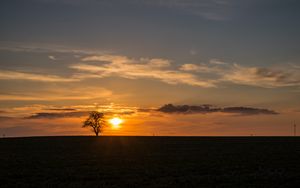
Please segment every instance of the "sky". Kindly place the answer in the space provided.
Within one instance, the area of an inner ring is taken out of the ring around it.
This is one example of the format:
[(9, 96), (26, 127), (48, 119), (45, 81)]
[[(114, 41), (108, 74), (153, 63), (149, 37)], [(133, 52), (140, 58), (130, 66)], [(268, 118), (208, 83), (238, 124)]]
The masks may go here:
[(92, 135), (91, 130), (82, 128), (83, 122), (91, 111), (103, 112), (107, 119), (118, 117), (124, 120), (119, 129), (107, 126), (102, 135), (125, 135), (216, 136), (293, 136), (293, 124), (300, 121), (300, 1), (294, 0), (128, 0), (1, 0), (0, 5), (0, 136), (10, 137), (19, 136)]

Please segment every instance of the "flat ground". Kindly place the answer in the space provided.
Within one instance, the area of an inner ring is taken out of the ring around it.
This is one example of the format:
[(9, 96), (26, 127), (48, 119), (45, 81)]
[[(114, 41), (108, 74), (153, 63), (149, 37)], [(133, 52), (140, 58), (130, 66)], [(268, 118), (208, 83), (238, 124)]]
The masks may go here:
[(300, 187), (300, 138), (292, 137), (97, 137), (35, 137), (31, 138), (8, 138), (0, 139), (0, 187), (123, 187), (137, 187), (141, 188), (148, 187)]

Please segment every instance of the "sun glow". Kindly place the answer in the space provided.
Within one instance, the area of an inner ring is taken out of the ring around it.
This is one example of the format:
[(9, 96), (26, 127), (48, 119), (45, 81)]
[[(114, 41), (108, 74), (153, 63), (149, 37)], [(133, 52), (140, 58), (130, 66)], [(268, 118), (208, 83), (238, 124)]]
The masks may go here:
[(121, 119), (117, 117), (115, 117), (111, 119), (110, 118), (109, 122), (112, 126), (113, 129), (119, 129), (120, 128), (120, 124), (123, 123), (124, 120)]

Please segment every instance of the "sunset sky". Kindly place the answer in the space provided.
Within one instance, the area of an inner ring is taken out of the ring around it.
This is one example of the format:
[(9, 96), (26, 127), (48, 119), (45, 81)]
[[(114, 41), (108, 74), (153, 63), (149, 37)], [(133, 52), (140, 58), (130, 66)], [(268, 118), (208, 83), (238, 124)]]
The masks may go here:
[(107, 126), (103, 135), (179, 135), (206, 136), (293, 135), (293, 121), (300, 123), (300, 1), (294, 0), (102, 0), (0, 0), (0, 136), (92, 135), (91, 130), (82, 128), (82, 123), (90, 111), (104, 112), (107, 118), (118, 117), (124, 120), (118, 129)]

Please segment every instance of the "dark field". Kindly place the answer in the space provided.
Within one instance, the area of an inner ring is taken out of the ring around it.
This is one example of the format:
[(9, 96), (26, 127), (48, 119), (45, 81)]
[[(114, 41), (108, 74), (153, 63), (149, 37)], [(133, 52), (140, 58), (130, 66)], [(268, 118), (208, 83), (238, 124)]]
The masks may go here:
[(0, 187), (138, 187), (142, 188), (147, 187), (276, 187), (300, 187), (300, 138), (292, 137), (97, 137), (36, 137), (32, 138), (10, 138), (0, 139)]

